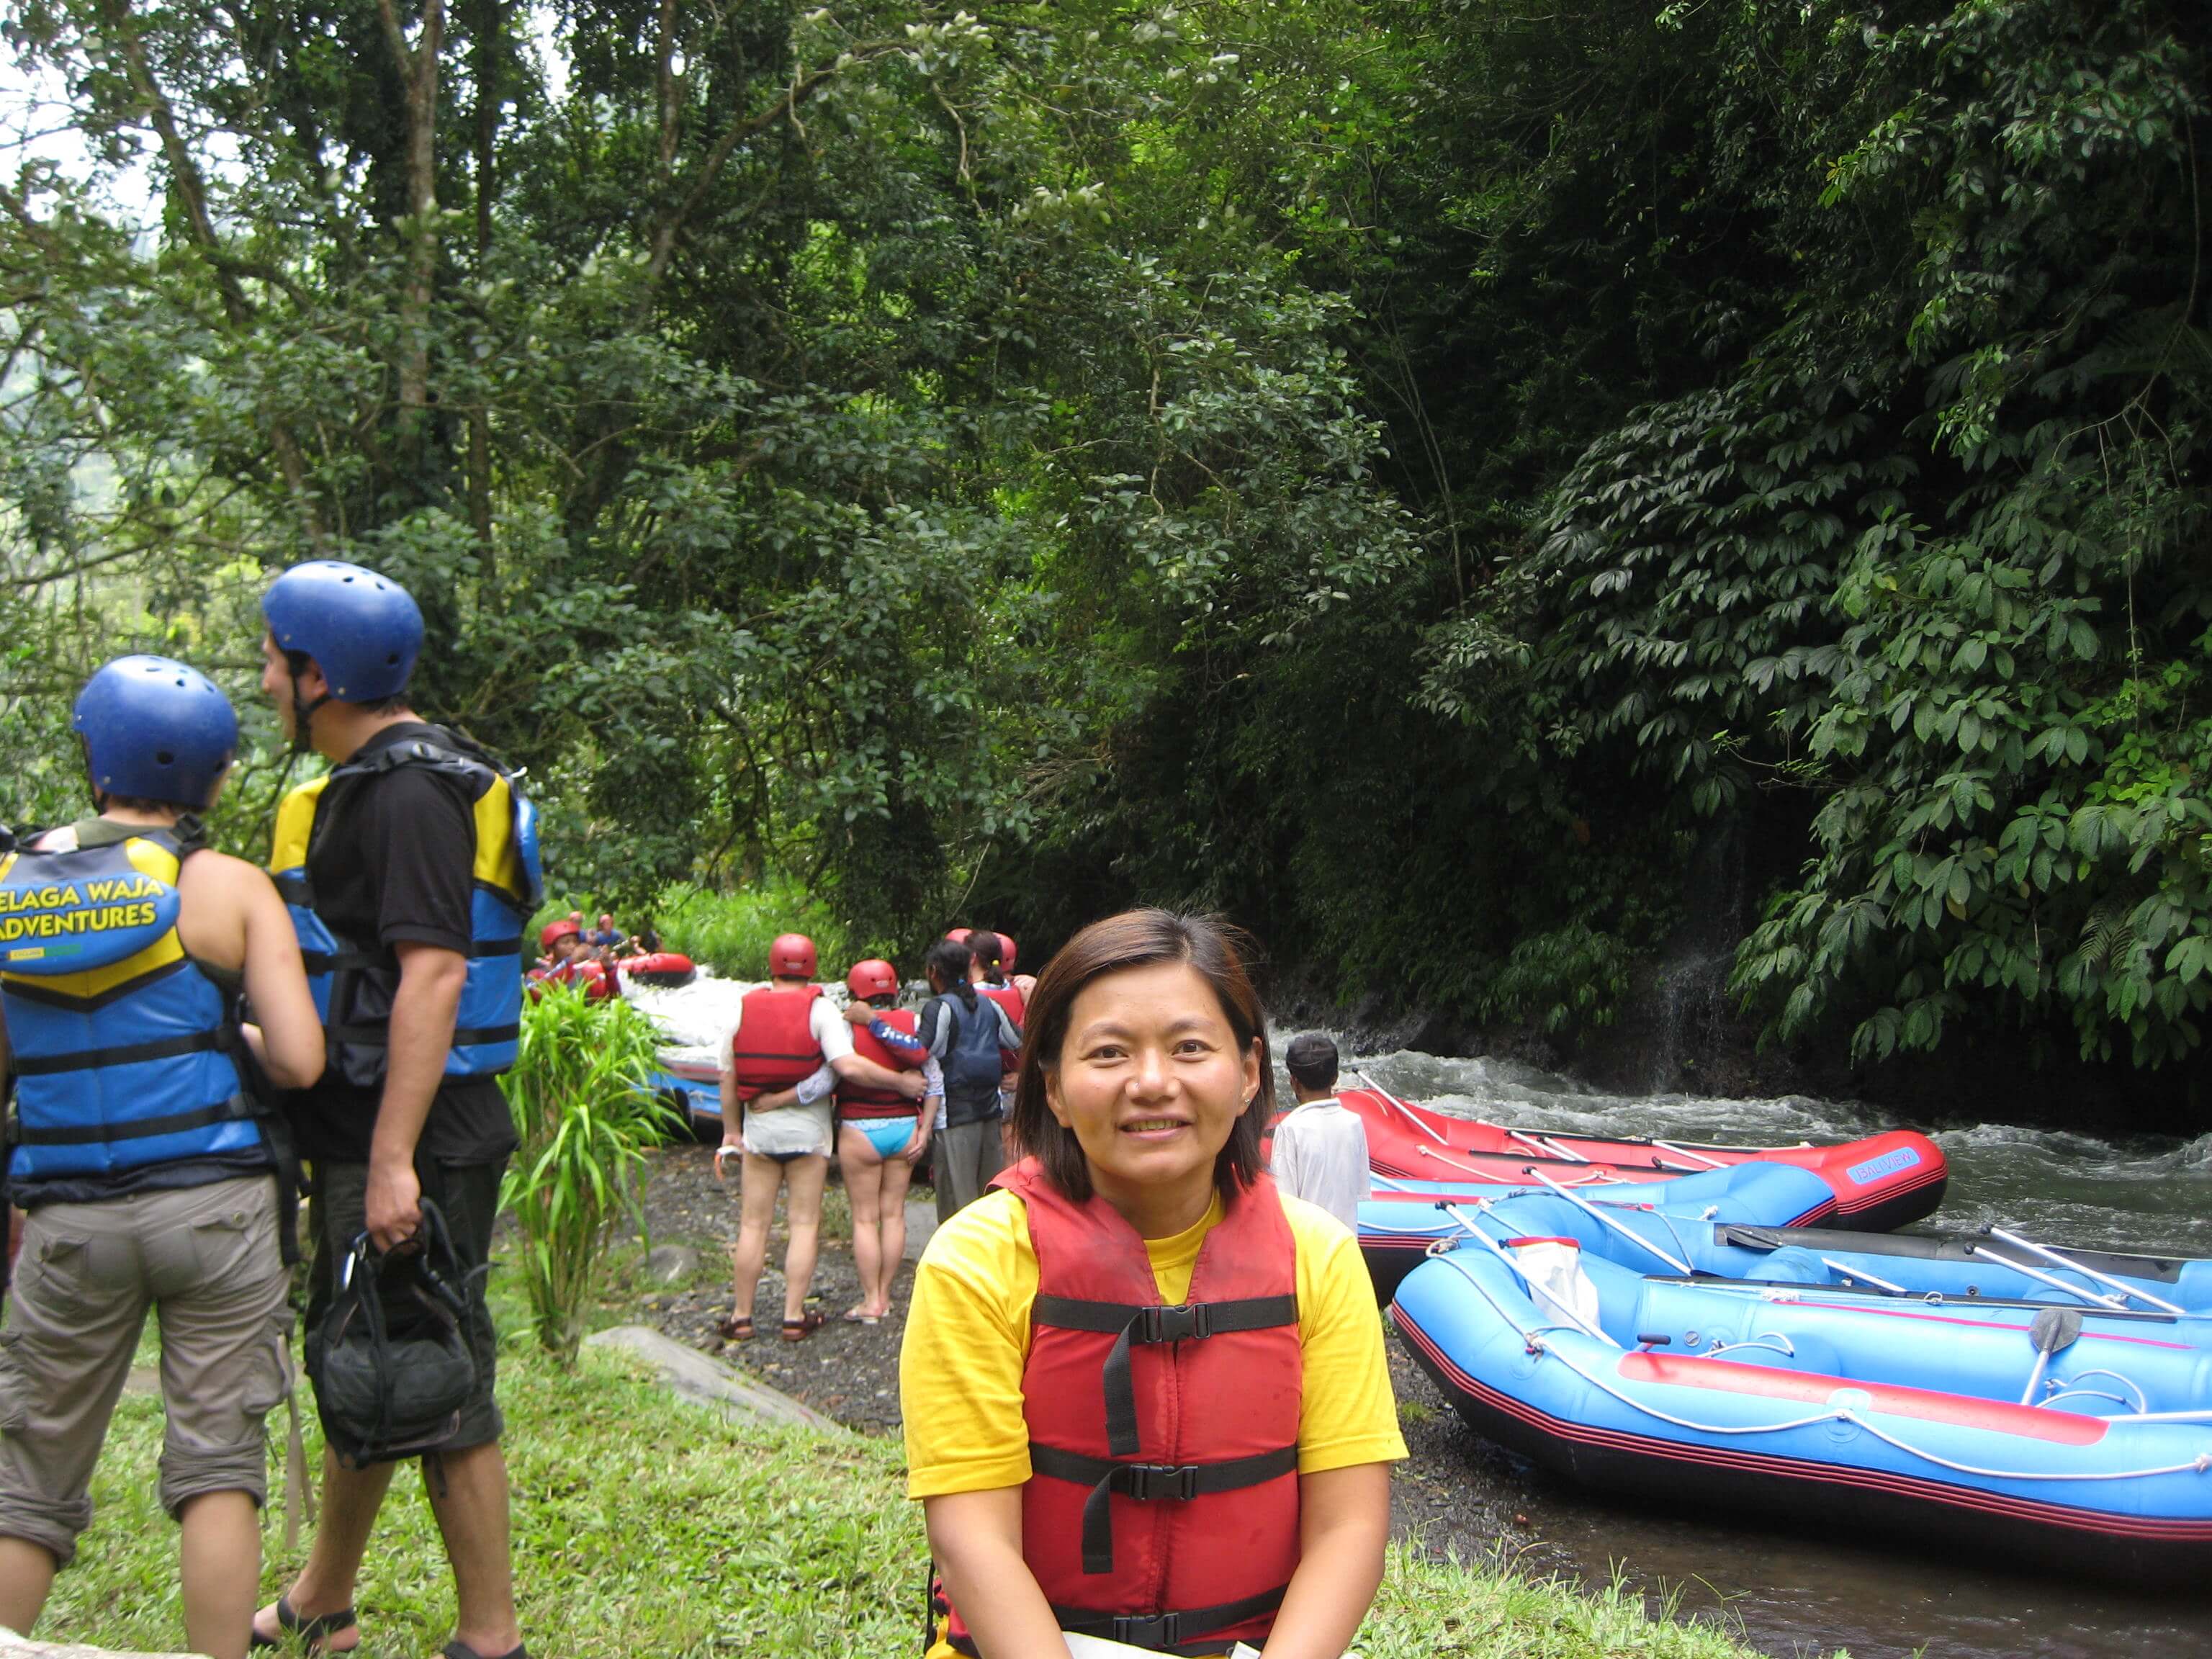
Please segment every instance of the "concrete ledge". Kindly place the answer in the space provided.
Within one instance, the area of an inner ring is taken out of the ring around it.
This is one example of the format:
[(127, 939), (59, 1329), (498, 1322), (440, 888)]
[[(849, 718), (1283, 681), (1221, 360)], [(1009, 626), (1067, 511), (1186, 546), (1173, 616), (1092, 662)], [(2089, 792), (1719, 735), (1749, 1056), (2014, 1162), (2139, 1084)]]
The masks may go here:
[(0, 1659), (197, 1659), (197, 1656), (162, 1656), (128, 1653), (82, 1645), (49, 1644), (27, 1639), (0, 1626)]
[[(714, 1408), (735, 1418), (802, 1425), (826, 1432), (848, 1433), (840, 1424), (786, 1394), (748, 1378), (734, 1368), (644, 1325), (628, 1325), (601, 1331), (586, 1339), (586, 1346), (629, 1353), (644, 1361), (678, 1397)], [(0, 1659), (9, 1659), (4, 1650), (0, 1650)]]

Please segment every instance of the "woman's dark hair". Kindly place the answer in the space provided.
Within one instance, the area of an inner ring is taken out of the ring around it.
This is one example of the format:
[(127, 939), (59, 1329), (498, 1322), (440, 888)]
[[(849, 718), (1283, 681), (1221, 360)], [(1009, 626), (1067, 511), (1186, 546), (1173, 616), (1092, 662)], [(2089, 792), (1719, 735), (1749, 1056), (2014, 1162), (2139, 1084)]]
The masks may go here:
[(931, 948), (925, 959), (925, 972), (945, 984), (948, 991), (957, 995), (965, 1012), (974, 1012), (978, 997), (968, 976), (972, 954), (967, 944), (953, 939), (939, 939)]
[(1245, 964), (1249, 942), (1242, 932), (1218, 917), (1143, 908), (1111, 916), (1086, 927), (1051, 957), (1028, 1000), (1018, 1084), (1012, 1121), (1020, 1150), (1035, 1157), (1054, 1182), (1075, 1202), (1087, 1200), (1092, 1190), (1088, 1165), (1076, 1136), (1053, 1115), (1046, 1097), (1047, 1072), (1058, 1066), (1075, 1000), (1087, 985), (1111, 973), (1164, 963), (1186, 963), (1211, 987), (1242, 1056), (1258, 1042), (1259, 1092), (1237, 1120), (1215, 1164), (1215, 1184), (1225, 1199), (1250, 1184), (1261, 1170), (1261, 1141), (1273, 1109), (1273, 1084), (1264, 1011)]
[(966, 943), (975, 959), (983, 969), (987, 982), (994, 987), (1003, 987), (1006, 983), (1003, 968), (1003, 945), (994, 932), (981, 928), (970, 928), (967, 934)]

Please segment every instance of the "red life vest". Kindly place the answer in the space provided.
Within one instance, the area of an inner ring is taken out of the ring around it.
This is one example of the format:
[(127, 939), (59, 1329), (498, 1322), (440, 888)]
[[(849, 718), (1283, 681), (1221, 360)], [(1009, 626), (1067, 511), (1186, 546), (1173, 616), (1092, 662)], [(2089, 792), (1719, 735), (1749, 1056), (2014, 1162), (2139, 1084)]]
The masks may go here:
[[(998, 986), (979, 983), (974, 987), (977, 992), (998, 1004), (1018, 1029), (1023, 1025), (1026, 1012), (1025, 1001), (1021, 992), (1011, 984)], [(1019, 1051), (1000, 1048), (1001, 1071), (1011, 1075), (1018, 1067)]]
[(738, 1098), (748, 1102), (763, 1093), (793, 1086), (814, 1073), (823, 1062), (823, 1051), (811, 1028), (811, 1010), (823, 988), (814, 984), (798, 990), (769, 985), (748, 992), (741, 1001), (742, 1014), (733, 1043), (732, 1071)]
[[(1233, 1199), (1203, 1243), (1184, 1307), (1162, 1307), (1143, 1239), (1103, 1199), (1072, 1203), (1028, 1158), (996, 1180), (1024, 1198), (1040, 1274), (1023, 1388), (1033, 1475), (1023, 1489), (1023, 1555), (1064, 1629), (1157, 1650), (1224, 1651), (1237, 1640), (1262, 1644), (1299, 1558), (1298, 1432), (1302, 1380), (1294, 1242), (1274, 1184), (1264, 1175)], [(974, 1653), (958, 1612), (951, 1609), (947, 1636)]]
[[(846, 1121), (915, 1116), (919, 1103), (892, 1091), (847, 1084), (840, 1080), (836, 1095), (839, 1115)], [(917, 1070), (923, 1064), (921, 1053), (904, 1054), (879, 1042), (865, 1025), (851, 1028), (855, 1054), (891, 1070)], [(886, 1024), (911, 1036), (918, 1032), (918, 1014), (913, 1010), (891, 1009), (878, 1015)]]

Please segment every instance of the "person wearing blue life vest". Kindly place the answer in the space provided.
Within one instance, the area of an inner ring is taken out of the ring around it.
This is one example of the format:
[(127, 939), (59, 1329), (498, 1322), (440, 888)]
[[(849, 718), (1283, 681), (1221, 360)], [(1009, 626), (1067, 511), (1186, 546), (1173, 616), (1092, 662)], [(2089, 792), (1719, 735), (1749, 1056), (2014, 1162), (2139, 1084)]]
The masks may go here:
[[(524, 1656), (512, 1595), (508, 1490), (494, 1386), (497, 1344), (483, 1288), (501, 1176), (516, 1137), (496, 1076), (514, 1063), (520, 1022), (523, 928), (541, 897), (534, 813), (511, 771), (459, 733), (422, 720), (406, 693), (424, 634), (420, 609), (398, 581), (355, 564), (318, 560), (287, 569), (264, 593), (264, 687), (295, 747), (322, 755), (331, 771), (291, 792), (278, 807), (271, 869), (297, 927), (328, 1035), (328, 1065), (321, 1081), (290, 1103), (301, 1151), (316, 1176), (307, 1328), (319, 1331), (358, 1236), (383, 1255), (412, 1248), (428, 1199), (441, 1212), (459, 1261), (477, 1385), (453, 1435), (422, 1457), (425, 1486), (454, 1577), (458, 1614), (448, 1659)], [(307, 1563), (285, 1592), (256, 1615), (255, 1645), (296, 1641), (309, 1652), (348, 1652), (363, 1639), (352, 1605), (355, 1582), (394, 1466), (384, 1462), (349, 1468), (325, 1453), (321, 1520)]]
[(181, 1525), (182, 1608), (187, 1646), (218, 1659), (241, 1659), (247, 1649), (260, 1564), (258, 1509), (266, 1498), (264, 1418), (289, 1392), (287, 1290), (293, 1187), (288, 1145), (262, 1102), (269, 1089), (311, 1085), (322, 1069), (324, 1042), (293, 931), (270, 879), (253, 866), (205, 849), (197, 817), (219, 794), (237, 746), (238, 722), (225, 696), (198, 672), (167, 659), (133, 655), (106, 664), (82, 688), (71, 720), (83, 743), (96, 815), (48, 831), (0, 840), (0, 1067), (16, 1079), (7, 1202), (27, 1212), (0, 1386), (0, 1625), (27, 1632), (92, 1515), (88, 1483), (149, 1307), (158, 1310), (166, 1432), (158, 1495)]

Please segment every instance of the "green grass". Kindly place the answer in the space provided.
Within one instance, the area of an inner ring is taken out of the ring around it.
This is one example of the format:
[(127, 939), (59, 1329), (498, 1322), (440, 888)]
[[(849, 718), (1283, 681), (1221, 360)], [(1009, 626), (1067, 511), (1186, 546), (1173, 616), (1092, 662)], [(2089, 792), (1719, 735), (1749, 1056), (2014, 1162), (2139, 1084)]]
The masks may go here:
[[(621, 1358), (587, 1349), (571, 1376), (522, 1338), (512, 1286), (499, 1283), (495, 1301), (505, 1331), (500, 1393), (507, 1418), (518, 1599), (534, 1650), (569, 1659), (850, 1653), (893, 1656), (916, 1651), (926, 1553), (918, 1508), (902, 1497), (902, 1452), (896, 1440), (730, 1421), (672, 1398)], [(1751, 1650), (1711, 1623), (1676, 1623), (1619, 1584), (1590, 1589), (1433, 1558), (1399, 1545), (1358, 1648), (1369, 1659), (1746, 1659)], [(175, 1583), (175, 1532), (153, 1497), (161, 1426), (158, 1402), (133, 1397), (120, 1407), (94, 1488), (97, 1513), (74, 1567), (60, 1575), (39, 1636), (115, 1648), (169, 1652), (183, 1642)], [(451, 1632), (452, 1590), (418, 1476), (407, 1470), (394, 1482), (359, 1591), (366, 1659), (434, 1653)], [(280, 1441), (272, 1452), (272, 1503), (264, 1522), (267, 1593), (283, 1588), (299, 1555), (283, 1551)], [(320, 1454), (308, 1410), (310, 1459)]]

